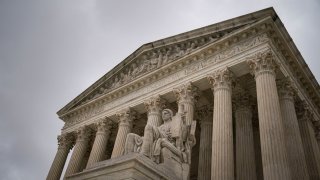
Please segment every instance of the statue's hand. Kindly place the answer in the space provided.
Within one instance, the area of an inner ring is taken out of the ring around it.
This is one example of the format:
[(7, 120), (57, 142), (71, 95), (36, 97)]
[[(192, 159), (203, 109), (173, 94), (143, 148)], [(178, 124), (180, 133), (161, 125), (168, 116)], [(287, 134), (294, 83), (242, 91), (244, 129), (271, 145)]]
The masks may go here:
[(172, 134), (173, 133), (169, 132), (168, 131), (167, 138), (170, 142), (174, 141), (173, 136), (172, 138)]
[(194, 135), (190, 135), (188, 139), (190, 143), (191, 147), (195, 145), (196, 143), (196, 139)]

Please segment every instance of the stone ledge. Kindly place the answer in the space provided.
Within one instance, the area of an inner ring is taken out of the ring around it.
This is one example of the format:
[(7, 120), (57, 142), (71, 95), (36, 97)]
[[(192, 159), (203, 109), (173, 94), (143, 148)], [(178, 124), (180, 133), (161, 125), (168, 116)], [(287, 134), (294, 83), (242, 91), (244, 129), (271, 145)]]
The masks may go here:
[(164, 180), (178, 179), (170, 169), (166, 168), (155, 163), (151, 160), (143, 155), (136, 153), (125, 155), (120, 157), (107, 160), (97, 163), (90, 168), (86, 169), (82, 172), (66, 177), (67, 180), (92, 179), (106, 179), (110, 180), (129, 179), (156, 179), (161, 180), (166, 179)]

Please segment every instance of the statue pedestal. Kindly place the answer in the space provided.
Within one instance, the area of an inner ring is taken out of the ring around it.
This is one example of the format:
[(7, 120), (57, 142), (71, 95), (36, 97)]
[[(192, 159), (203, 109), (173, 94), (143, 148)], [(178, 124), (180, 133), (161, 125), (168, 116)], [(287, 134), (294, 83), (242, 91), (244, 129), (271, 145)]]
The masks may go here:
[(142, 180), (146, 179), (159, 180), (166, 180), (181, 179), (183, 178), (176, 175), (178, 173), (173, 171), (172, 167), (167, 167), (163, 164), (157, 164), (150, 159), (143, 155), (136, 153), (133, 153), (104, 161), (98, 163), (94, 165), (90, 168), (86, 169), (82, 172), (66, 177), (67, 180), (92, 179), (106, 179), (110, 180), (129, 179), (137, 179)]

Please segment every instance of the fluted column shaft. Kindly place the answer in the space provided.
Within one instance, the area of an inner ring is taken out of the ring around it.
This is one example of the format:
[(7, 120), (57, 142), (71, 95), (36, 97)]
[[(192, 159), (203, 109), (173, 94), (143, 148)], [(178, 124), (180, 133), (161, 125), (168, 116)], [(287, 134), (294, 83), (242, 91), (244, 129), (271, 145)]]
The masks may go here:
[(257, 95), (258, 110), (260, 133), (261, 145), (261, 149), (263, 168), (264, 180), (287, 180), (291, 179), (290, 174), (290, 170), (289, 166), (286, 152), (284, 134), (281, 114), (280, 109), (279, 99), (277, 90), (275, 78), (275, 70), (277, 66), (271, 51), (261, 53), (257, 54), (254, 59), (248, 62), (252, 71), (255, 76)]
[(208, 77), (210, 82), (213, 86), (214, 96), (214, 105), (213, 120), (212, 143), (212, 148), (211, 179), (214, 180), (218, 179), (221, 180), (234, 180), (234, 164), (233, 141), (232, 111), (231, 92), (231, 72), (227, 69), (222, 69), (224, 70), (219, 70), (212, 75)]
[(94, 164), (94, 163), (102, 161), (105, 155), (106, 148), (110, 133), (110, 125), (105, 120), (100, 122), (99, 121), (96, 125), (97, 129), (96, 135), (92, 149), (90, 153), (90, 154), (86, 168), (88, 168)]
[(315, 136), (312, 123), (311, 121), (312, 117), (312, 114), (309, 109), (305, 103), (301, 104), (298, 104), (297, 110), (299, 127), (301, 135), (303, 145), (304, 153), (307, 165), (309, 176), (312, 180), (320, 179), (320, 168), (319, 163), (317, 160), (317, 153), (319, 153), (319, 148), (315, 148), (317, 147), (314, 142), (315, 142)]
[(72, 147), (72, 141), (65, 135), (60, 135), (62, 136), (58, 136), (58, 141), (59, 145), (58, 150), (56, 154), (53, 162), (48, 174), (47, 179), (48, 180), (56, 180), (60, 179), (62, 171), (64, 166), (69, 152)]
[[(319, 134), (319, 130), (318, 130), (318, 133), (317, 130), (315, 130), (315, 134), (316, 134), (316, 140), (317, 140), (318, 148), (319, 148), (319, 153), (320, 153), (320, 134)], [(320, 154), (319, 155), (320, 155)]]
[(207, 108), (203, 110), (202, 110), (200, 117), (200, 129), (201, 127), (200, 136), (199, 159), (198, 170), (198, 180), (206, 180), (211, 178), (211, 167), (212, 147), (212, 115), (212, 111)]
[(194, 86), (190, 83), (187, 83), (178, 88), (174, 89), (174, 92), (177, 98), (178, 105), (179, 109), (178, 108), (179, 113), (187, 113), (185, 114), (186, 120), (186, 125), (191, 125), (192, 122), (194, 117), (194, 106), (195, 102), (198, 97), (198, 88)]
[(240, 98), (246, 97), (244, 96), (238, 98), (236, 104), (235, 116), (236, 136), (236, 174), (237, 180), (257, 180), (256, 171), (255, 157), (254, 144), (253, 132), (252, 121), (252, 110), (248, 102), (244, 102), (247, 100), (241, 99)]
[(157, 127), (161, 125), (162, 124), (161, 113), (159, 112), (149, 112), (148, 115), (148, 119), (147, 124), (149, 124)]
[(66, 177), (75, 173), (79, 172), (81, 167), (83, 158), (87, 151), (89, 139), (89, 132), (87, 128), (85, 127), (81, 127), (77, 132), (77, 138), (75, 146), (71, 157), (66, 171), (65, 176)]
[(134, 111), (133, 111), (129, 109), (125, 109), (125, 110), (119, 112), (117, 115), (119, 119), (119, 124), (118, 131), (115, 142), (111, 157), (112, 158), (118, 157), (123, 155), (124, 154), (125, 144), (126, 138), (129, 133), (131, 133), (132, 129), (132, 122), (134, 118)]
[(162, 121), (161, 112), (162, 110), (165, 106), (165, 102), (159, 95), (154, 97), (153, 97), (148, 100), (144, 102), (144, 104), (148, 112), (148, 117), (147, 124), (158, 127), (159, 126), (163, 123)]
[(286, 149), (288, 154), (288, 158), (291, 170), (291, 175), (292, 179), (300, 180), (303, 179), (309, 179), (309, 175), (308, 173), (306, 161), (304, 154), (303, 146), (301, 137), (296, 113), (294, 105), (294, 101), (293, 96), (295, 91), (289, 79), (286, 79), (278, 82), (279, 93), (281, 112), (283, 121), (284, 129), (284, 133), (286, 145)]
[(316, 165), (317, 169), (320, 175), (320, 152), (318, 144), (316, 138), (315, 130), (313, 125), (311, 121), (310, 120), (308, 124), (310, 135), (311, 141), (313, 153), (315, 157)]

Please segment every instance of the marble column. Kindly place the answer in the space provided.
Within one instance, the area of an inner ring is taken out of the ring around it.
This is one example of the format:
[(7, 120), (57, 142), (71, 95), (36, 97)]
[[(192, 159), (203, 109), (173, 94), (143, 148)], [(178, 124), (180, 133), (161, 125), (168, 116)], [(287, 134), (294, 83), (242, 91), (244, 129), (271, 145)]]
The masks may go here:
[(315, 133), (316, 135), (316, 139), (318, 144), (319, 150), (320, 152), (320, 134), (319, 129), (316, 129)]
[(303, 146), (301, 137), (296, 113), (294, 103), (294, 99), (293, 97), (296, 91), (291, 82), (288, 78), (277, 81), (279, 95), (280, 105), (283, 123), (284, 131), (285, 142), (291, 172), (292, 179), (300, 180), (303, 179), (309, 179), (306, 161), (304, 154)]
[(57, 139), (58, 139), (58, 150), (56, 154), (53, 162), (49, 171), (47, 178), (47, 180), (55, 180), (60, 179), (68, 154), (71, 148), (72, 148), (73, 142), (71, 137), (65, 134), (61, 135), (59, 135)]
[(211, 179), (213, 180), (217, 179), (222, 180), (234, 180), (234, 168), (233, 135), (232, 114), (232, 110), (231, 93), (232, 89), (231, 85), (232, 79), (232, 74), (227, 68), (217, 71), (208, 77), (209, 82), (212, 86), (214, 97), (213, 125), (212, 136), (212, 148)]
[(80, 166), (81, 168), (83, 158), (87, 151), (89, 141), (90, 131), (87, 127), (80, 127), (82, 128), (78, 129), (76, 133), (77, 137), (75, 146), (71, 157), (66, 171), (65, 176), (66, 177), (70, 175), (74, 174), (80, 171)]
[(235, 122), (236, 144), (236, 180), (256, 180), (257, 178), (256, 172), (255, 155), (254, 145), (252, 115), (251, 99), (247, 91), (239, 87), (236, 91), (234, 100), (235, 114)]
[(105, 155), (106, 148), (110, 133), (110, 127), (111, 129), (110, 122), (108, 122), (108, 119), (105, 119), (101, 121), (96, 123), (95, 126), (97, 130), (93, 146), (91, 151), (90, 154), (86, 168), (88, 168), (94, 164), (94, 163), (102, 161)]
[(313, 115), (310, 109), (306, 103), (307, 102), (300, 102), (302, 103), (298, 103), (296, 108), (298, 119), (299, 127), (301, 135), (303, 145), (304, 153), (307, 165), (309, 175), (310, 179), (314, 180), (316, 179), (320, 179), (320, 171), (319, 148), (316, 144), (315, 135), (313, 127), (311, 120), (313, 119)]
[(178, 112), (181, 113), (186, 113), (186, 125), (191, 125), (192, 122), (194, 117), (194, 106), (196, 99), (198, 99), (199, 94), (198, 93), (198, 88), (194, 86), (189, 82), (189, 83), (183, 85), (178, 88), (176, 88), (172, 91), (175, 93), (177, 99), (178, 105)]
[(129, 108), (127, 108), (117, 113), (117, 117), (119, 118), (119, 124), (118, 131), (115, 142), (111, 157), (112, 158), (118, 157), (123, 155), (124, 154), (125, 144), (126, 138), (129, 133), (131, 133), (132, 129), (132, 122), (135, 118), (135, 111), (134, 111)]
[(258, 111), (260, 131), (261, 149), (263, 168), (264, 180), (286, 180), (291, 179), (290, 173), (290, 169), (287, 157), (285, 143), (283, 125), (278, 94), (276, 84), (276, 75), (275, 71), (278, 66), (270, 49), (264, 52), (260, 52), (253, 57), (248, 61), (252, 74), (254, 74), (256, 83), (257, 95)]
[(144, 104), (146, 108), (148, 113), (148, 117), (147, 124), (158, 127), (159, 126), (163, 123), (162, 120), (161, 113), (163, 109), (165, 106), (165, 100), (164, 100), (158, 95), (156, 96), (151, 98), (145, 101)]
[(199, 155), (198, 174), (198, 180), (206, 180), (211, 178), (211, 170), (212, 142), (212, 116), (213, 118), (212, 111), (212, 106), (207, 105), (196, 111), (198, 112), (197, 113), (199, 118), (200, 128), (200, 140), (199, 144), (200, 144), (199, 151)]

